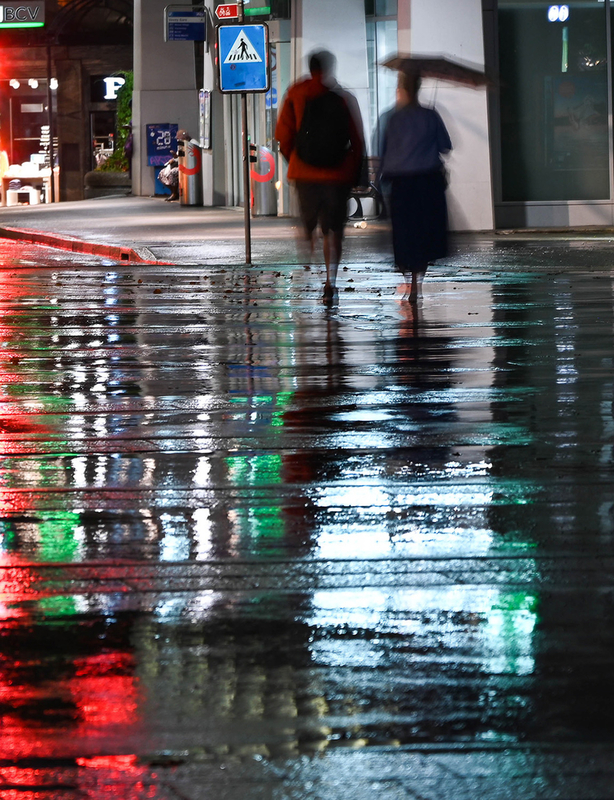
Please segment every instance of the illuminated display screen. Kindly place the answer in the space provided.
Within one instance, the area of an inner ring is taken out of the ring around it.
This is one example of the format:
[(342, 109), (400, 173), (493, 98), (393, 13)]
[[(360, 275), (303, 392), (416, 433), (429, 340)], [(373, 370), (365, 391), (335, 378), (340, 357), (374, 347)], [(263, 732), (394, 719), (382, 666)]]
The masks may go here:
[(0, 28), (31, 28), (44, 26), (45, 5), (43, 0), (35, 0), (32, 2), (6, 2), (0, 4)]

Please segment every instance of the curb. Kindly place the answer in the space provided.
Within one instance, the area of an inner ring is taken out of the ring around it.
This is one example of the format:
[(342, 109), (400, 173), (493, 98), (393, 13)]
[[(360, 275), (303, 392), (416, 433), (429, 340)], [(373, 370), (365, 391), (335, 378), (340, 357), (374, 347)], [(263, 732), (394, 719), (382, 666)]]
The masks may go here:
[(7, 227), (0, 227), (0, 238), (39, 244), (76, 253), (80, 253), (111, 258), (123, 263), (166, 264), (170, 262), (159, 261), (144, 247), (139, 249), (88, 242), (68, 236), (62, 236), (29, 229), (23, 229)]

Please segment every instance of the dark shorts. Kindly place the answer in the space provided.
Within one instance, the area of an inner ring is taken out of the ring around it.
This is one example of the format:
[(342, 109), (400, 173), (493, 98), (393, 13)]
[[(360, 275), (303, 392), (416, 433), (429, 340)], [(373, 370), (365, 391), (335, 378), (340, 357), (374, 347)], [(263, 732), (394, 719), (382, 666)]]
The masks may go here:
[(309, 233), (313, 232), (319, 222), (322, 233), (335, 232), (342, 232), (347, 218), (347, 204), (351, 188), (347, 185), (320, 183), (296, 182), (302, 222)]

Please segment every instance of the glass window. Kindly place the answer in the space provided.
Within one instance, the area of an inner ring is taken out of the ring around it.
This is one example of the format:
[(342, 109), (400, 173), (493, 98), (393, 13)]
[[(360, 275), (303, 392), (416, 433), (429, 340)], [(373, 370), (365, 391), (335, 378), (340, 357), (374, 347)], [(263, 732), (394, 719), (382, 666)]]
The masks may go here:
[(392, 16), (396, 17), (398, 12), (398, 0), (365, 0), (365, 12), (366, 16), (372, 16), (385, 17)]
[(376, 0), (375, 5), (375, 15), (380, 17), (387, 16), (397, 16), (397, 0)]
[(542, 201), (610, 199), (609, 154), (607, 51), (605, 4), (591, 0), (581, 0), (564, 5), (554, 5), (533, 0), (499, 0), (498, 9), (501, 118), (502, 200), (507, 201)]
[(396, 53), (398, 48), (397, 25), (396, 20), (383, 20), (367, 21), (367, 52), (369, 68), (370, 128), (373, 133), (371, 145), (371, 152), (376, 155), (379, 151), (379, 120), (384, 113), (394, 106), (396, 93), (397, 73), (393, 70), (379, 66), (383, 60)]

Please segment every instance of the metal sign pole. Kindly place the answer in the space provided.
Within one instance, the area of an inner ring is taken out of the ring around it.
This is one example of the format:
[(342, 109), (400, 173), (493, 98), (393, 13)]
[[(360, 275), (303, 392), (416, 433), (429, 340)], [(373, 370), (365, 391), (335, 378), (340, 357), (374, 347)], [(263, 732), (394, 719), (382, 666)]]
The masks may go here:
[(235, 93), (241, 95), (242, 138), (244, 205), (246, 264), (252, 264), (251, 241), (251, 211), (250, 170), (251, 160), (248, 131), (247, 94), (267, 92), (270, 88), (269, 49), (268, 27), (264, 24), (244, 24), (244, 4), (242, 0), (236, 6), (240, 25), (222, 25), (217, 27), (218, 43), (219, 86), (222, 93)]
[(251, 258), (251, 216), (250, 165), (249, 140), (247, 125), (248, 118), (247, 111), (247, 93), (241, 93), (242, 131), (243, 165), (244, 205), (245, 239), (245, 263), (249, 265), (252, 263)]
[[(47, 96), (48, 116), (49, 138), (50, 180), (50, 200), (52, 204), (56, 202), (55, 172), (54, 167), (55, 158), (54, 141), (53, 108), (53, 98), (51, 86), (52, 72), (52, 65), (51, 44), (47, 43)], [(46, 202), (50, 202), (49, 201), (46, 197)]]
[[(250, 178), (250, 161), (248, 127), (247, 100), (247, 94), (242, 91), (241, 96), (242, 139), (243, 175), (244, 201), (245, 252), (245, 263), (250, 266), (252, 262), (251, 249), (251, 211), (250, 207), (251, 203)], [(239, 20), (240, 24), (244, 22), (244, 11), (243, 0), (239, 0), (238, 4)]]

